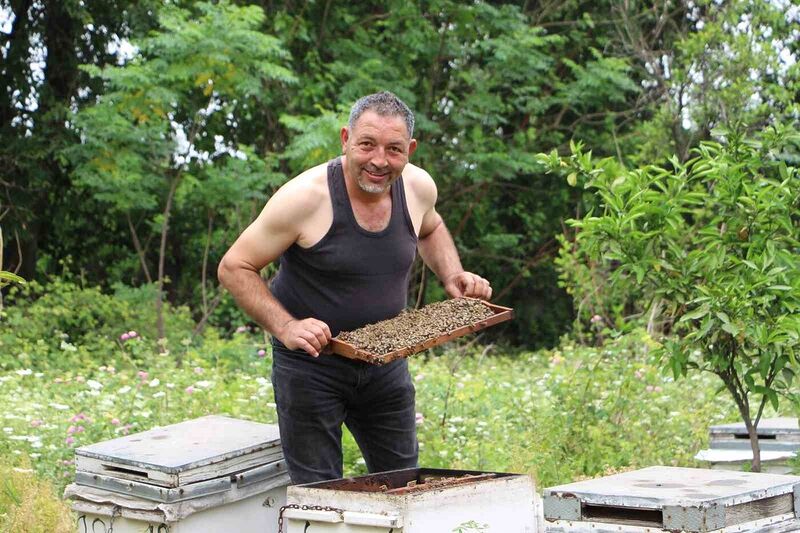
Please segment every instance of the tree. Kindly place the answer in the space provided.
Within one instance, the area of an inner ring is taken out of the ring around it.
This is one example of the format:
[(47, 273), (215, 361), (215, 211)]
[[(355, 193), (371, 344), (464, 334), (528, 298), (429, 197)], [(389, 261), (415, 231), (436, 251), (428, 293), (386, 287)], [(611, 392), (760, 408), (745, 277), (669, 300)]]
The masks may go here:
[[(211, 227), (214, 214), (257, 192), (259, 184), (276, 179), (267, 161), (260, 159), (253, 150), (235, 143), (237, 123), (255, 107), (269, 105), (279, 88), (295, 79), (288, 67), (288, 58), (278, 39), (257, 31), (264, 21), (264, 13), (259, 7), (236, 7), (226, 2), (196, 4), (194, 10), (165, 6), (159, 14), (160, 31), (135, 42), (140, 53), (124, 65), (101, 68), (89, 64), (82, 68), (105, 82), (108, 91), (73, 117), (83, 141), (65, 152), (75, 162), (74, 180), (126, 223), (145, 278), (157, 285), (156, 305), (158, 338), (164, 338), (163, 305), (168, 255), (176, 254), (168, 249), (170, 221), (176, 207), (205, 214)], [(155, 270), (150, 263), (142, 232), (156, 232), (158, 240)]]
[(736, 404), (748, 432), (753, 453), (752, 471), (761, 471), (757, 428), (768, 402), (777, 410), (780, 396), (799, 401), (791, 385), (800, 367), (800, 179), (796, 155), (800, 149), (800, 133), (778, 124), (763, 131), (758, 137), (748, 138), (735, 130), (715, 132), (724, 142), (703, 142), (686, 163), (674, 156), (668, 166), (646, 166), (629, 171), (612, 159), (596, 161), (578, 145), (573, 145), (571, 157), (561, 158), (555, 153), (539, 157), (552, 171), (568, 173), (568, 180), (598, 195), (598, 209), (570, 223), (578, 229), (576, 244), (590, 258), (612, 271), (608, 282), (620, 290), (632, 286), (647, 298), (646, 308), (660, 310), (673, 325), (659, 352), (665, 366), (678, 378), (692, 369), (716, 373)]

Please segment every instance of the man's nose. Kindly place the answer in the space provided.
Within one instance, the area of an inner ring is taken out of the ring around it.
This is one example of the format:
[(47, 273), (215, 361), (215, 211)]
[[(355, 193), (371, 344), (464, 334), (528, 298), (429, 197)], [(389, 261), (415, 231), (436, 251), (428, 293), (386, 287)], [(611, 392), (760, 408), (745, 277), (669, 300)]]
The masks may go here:
[(370, 162), (375, 166), (380, 168), (385, 167), (388, 163), (386, 156), (386, 152), (383, 147), (379, 147), (373, 152), (373, 156)]

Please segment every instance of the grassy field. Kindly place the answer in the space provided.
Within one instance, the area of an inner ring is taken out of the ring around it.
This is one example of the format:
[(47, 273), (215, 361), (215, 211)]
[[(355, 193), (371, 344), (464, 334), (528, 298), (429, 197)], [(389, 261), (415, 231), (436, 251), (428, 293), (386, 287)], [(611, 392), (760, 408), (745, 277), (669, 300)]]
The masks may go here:
[[(566, 341), (556, 350), (511, 353), (491, 345), (461, 344), (410, 359), (417, 390), (418, 426), (422, 466), (532, 473), (539, 488), (604, 473), (658, 464), (693, 466), (696, 451), (706, 445), (708, 424), (737, 420), (733, 406), (724, 395), (717, 395), (717, 377), (697, 374), (676, 382), (661, 372), (649, 355), (651, 342), (642, 334), (633, 334), (598, 348), (577, 346)], [(211, 334), (197, 347), (188, 341), (179, 346), (183, 364), (176, 366), (174, 354), (160, 355), (154, 344), (140, 335), (120, 342), (109, 342), (106, 362), (65, 370), (20, 368), (0, 373), (0, 403), (5, 407), (0, 424), (0, 464), (6, 473), (0, 497), (0, 531), (5, 531), (26, 515), (26, 506), (47, 504), (52, 525), (66, 512), (56, 496), (74, 476), (73, 451), (75, 447), (212, 413), (271, 423), (277, 422), (270, 376), (271, 357), (262, 336), (242, 328), (228, 339)], [(345, 435), (346, 474), (360, 474), (366, 470), (351, 436)], [(26, 525), (21, 531), (56, 531), (55, 526)], [(80, 349), (66, 341), (61, 344), (65, 357)]]

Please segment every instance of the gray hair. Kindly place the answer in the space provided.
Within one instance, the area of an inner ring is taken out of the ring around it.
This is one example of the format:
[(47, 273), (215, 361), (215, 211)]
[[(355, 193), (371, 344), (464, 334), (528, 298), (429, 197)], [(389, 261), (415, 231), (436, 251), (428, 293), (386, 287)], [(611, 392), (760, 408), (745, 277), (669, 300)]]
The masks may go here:
[(407, 105), (394, 94), (388, 91), (383, 91), (362, 97), (353, 104), (349, 116), (348, 127), (352, 131), (357, 120), (366, 111), (372, 111), (382, 116), (399, 116), (405, 121), (409, 135), (409, 137), (413, 137), (415, 121), (413, 113)]

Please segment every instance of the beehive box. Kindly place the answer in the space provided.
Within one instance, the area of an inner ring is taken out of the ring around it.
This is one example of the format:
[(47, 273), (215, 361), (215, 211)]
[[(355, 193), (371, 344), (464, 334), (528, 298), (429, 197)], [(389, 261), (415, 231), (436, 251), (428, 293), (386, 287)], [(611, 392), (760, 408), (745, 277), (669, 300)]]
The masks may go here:
[(799, 477), (779, 475), (669, 467), (653, 467), (635, 471), (544, 489), (544, 503), (545, 530), (554, 533), (586, 531), (624, 533), (681, 531), (692, 532), (777, 532), (800, 531), (800, 522), (797, 518)]
[[(758, 441), (761, 452), (762, 472), (784, 474), (792, 472), (787, 460), (795, 456), (800, 447), (800, 431), (797, 418), (780, 417), (762, 420), (757, 429)], [(706, 461), (713, 469), (742, 470), (752, 462), (752, 450), (748, 434), (744, 422), (712, 426), (709, 431), (710, 448), (699, 451), (695, 458), (701, 461)]]
[(472, 471), (417, 468), (312, 484), (289, 487), (287, 497), (288, 508), (284, 512), (284, 533), (387, 533), (432, 533), (460, 531), (477, 531), (511, 533), (534, 533), (538, 531), (534, 500), (535, 492), (532, 477), (525, 475)]
[(279, 509), (284, 504), (289, 480), (282, 454), (277, 426), (218, 416), (208, 416), (76, 449), (76, 480), (64, 492), (77, 516), (77, 531), (113, 531), (117, 533), (139, 533), (146, 531), (165, 533), (226, 533), (230, 531), (260, 533), (276, 532)]

